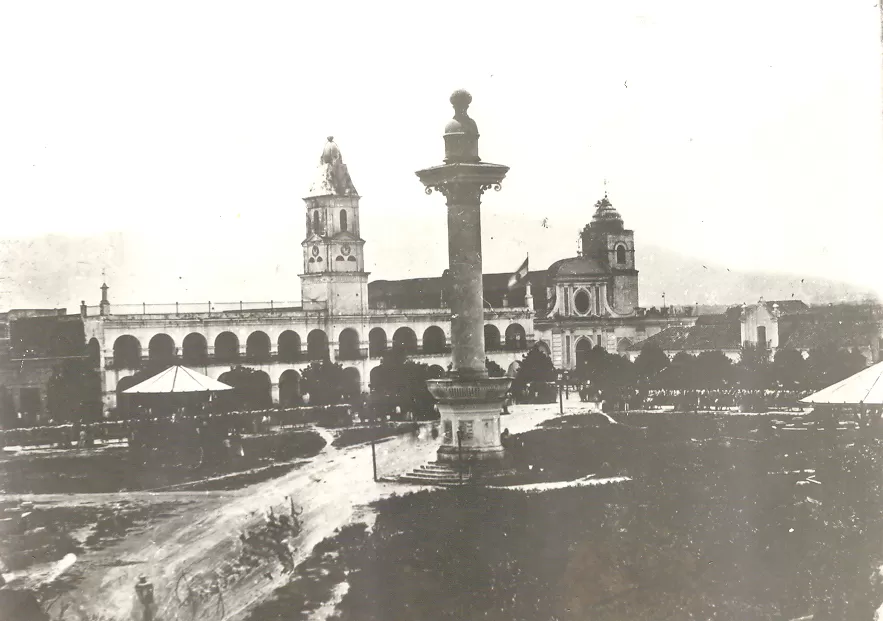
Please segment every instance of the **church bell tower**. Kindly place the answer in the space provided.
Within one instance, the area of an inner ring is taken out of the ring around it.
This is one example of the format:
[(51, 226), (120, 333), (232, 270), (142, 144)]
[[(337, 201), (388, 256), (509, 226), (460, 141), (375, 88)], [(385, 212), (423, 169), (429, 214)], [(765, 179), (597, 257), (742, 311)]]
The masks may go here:
[(304, 310), (326, 310), (331, 315), (362, 315), (368, 310), (367, 273), (364, 268), (364, 241), (360, 237), (359, 214), (359, 197), (337, 145), (329, 136), (320, 159), (314, 180), (306, 197), (306, 237), (303, 242), (304, 271), (301, 277), (301, 297)]

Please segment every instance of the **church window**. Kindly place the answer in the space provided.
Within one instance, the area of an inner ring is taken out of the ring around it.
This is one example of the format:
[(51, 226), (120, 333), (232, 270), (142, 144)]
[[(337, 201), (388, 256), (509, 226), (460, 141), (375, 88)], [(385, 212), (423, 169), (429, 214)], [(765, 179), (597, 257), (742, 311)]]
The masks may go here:
[(340, 230), (344, 232), (347, 231), (348, 223), (348, 218), (346, 210), (342, 209), (340, 212)]
[(627, 262), (626, 257), (626, 249), (625, 245), (621, 244), (616, 247), (616, 262), (619, 264), (624, 264)]
[(344, 258), (341, 256), (339, 254), (336, 258), (336, 261), (344, 261)]
[(306, 234), (308, 238), (311, 234), (311, 223), (310, 218), (308, 213), (306, 216)]
[(574, 305), (576, 312), (582, 315), (586, 314), (589, 310), (590, 305), (590, 301), (588, 293), (584, 290), (579, 290), (576, 294), (574, 298)]
[(352, 262), (356, 262), (356, 258), (354, 256), (350, 255), (347, 259), (347, 260)]
[(313, 232), (319, 235), (320, 227), (320, 216), (318, 210), (313, 211)]

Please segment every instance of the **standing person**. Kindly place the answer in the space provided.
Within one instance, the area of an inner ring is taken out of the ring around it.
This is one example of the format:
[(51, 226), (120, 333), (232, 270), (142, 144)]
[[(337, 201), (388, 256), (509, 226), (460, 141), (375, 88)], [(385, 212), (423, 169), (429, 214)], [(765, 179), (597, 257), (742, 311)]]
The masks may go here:
[(156, 609), (154, 598), (154, 589), (152, 583), (148, 582), (146, 576), (141, 575), (135, 586), (136, 598), (135, 618), (141, 621), (154, 621)]

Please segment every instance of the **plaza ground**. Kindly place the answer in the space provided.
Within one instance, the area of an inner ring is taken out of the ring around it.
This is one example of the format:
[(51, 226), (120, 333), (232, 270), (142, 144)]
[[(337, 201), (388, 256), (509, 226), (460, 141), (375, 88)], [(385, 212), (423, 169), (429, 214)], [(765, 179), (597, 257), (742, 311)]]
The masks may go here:
[[(849, 588), (828, 575), (842, 559), (830, 549), (856, 550), (880, 535), (877, 522), (848, 530), (840, 524), (822, 528), (823, 521), (848, 522), (850, 516), (823, 512), (824, 503), (847, 506), (857, 515), (880, 509), (879, 483), (858, 489), (826, 479), (834, 455), (859, 449), (878, 468), (878, 441), (863, 442), (860, 431), (820, 432), (795, 414), (764, 415), (651, 413), (600, 415), (571, 399), (562, 418), (556, 404), (516, 407), (503, 423), (519, 441), (513, 448), (519, 473), (488, 488), (433, 489), (373, 482), (370, 444), (334, 447), (338, 434), (323, 430), (324, 449), (285, 474), (235, 490), (30, 495), (37, 511), (47, 523), (66, 524), (68, 539), (33, 566), (45, 573), (65, 553), (76, 554), (76, 563), (40, 595), (52, 602), (51, 613), (73, 619), (76, 608), (93, 618), (125, 619), (132, 610), (135, 580), (143, 573), (155, 584), (161, 619), (227, 619), (304, 619), (320, 619), (335, 613), (343, 619), (622, 619), (702, 618), (707, 619), (792, 619), (811, 613), (827, 578), (831, 589)], [(302, 527), (293, 541), (295, 570), (285, 574), (273, 558), (251, 573), (234, 568), (241, 551), (240, 533), (264, 525), (266, 511), (285, 513), (294, 501)], [(424, 432), (393, 437), (376, 445), (381, 474), (405, 471), (434, 458), (435, 442)], [(212, 583), (213, 577), (225, 576), (221, 592), (196, 587)], [(866, 608), (878, 594), (865, 588)], [(865, 581), (873, 567), (861, 567)], [(845, 494), (831, 495), (833, 485)]]

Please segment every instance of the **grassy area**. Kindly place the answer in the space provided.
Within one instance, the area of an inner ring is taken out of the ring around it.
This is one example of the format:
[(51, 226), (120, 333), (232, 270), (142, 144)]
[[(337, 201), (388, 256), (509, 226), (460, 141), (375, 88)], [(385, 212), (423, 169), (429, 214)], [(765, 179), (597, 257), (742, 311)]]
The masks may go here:
[[(590, 474), (631, 476), (633, 480), (611, 486), (570, 488), (531, 494), (503, 489), (461, 488), (412, 494), (379, 502), (375, 528), (365, 537), (340, 536), (324, 543), (336, 559), (336, 578), (350, 585), (337, 608), (341, 620), (518, 619), (603, 620), (718, 619), (747, 620), (790, 619), (813, 613), (816, 619), (872, 619), (872, 612), (883, 600), (883, 593), (871, 575), (883, 560), (878, 543), (883, 539), (881, 477), (883, 446), (876, 437), (810, 431), (774, 432), (767, 417), (696, 414), (635, 413), (615, 416), (623, 425), (613, 425), (599, 415), (554, 419), (543, 429), (523, 434), (516, 458), (522, 473), (537, 480), (568, 480)], [(302, 580), (282, 597), (305, 592)], [(255, 614), (255, 621), (278, 617)], [(811, 468), (816, 474), (792, 472)]]
[[(157, 461), (144, 462), (122, 447), (93, 451), (64, 451), (35, 454), (25, 453), (6, 457), (0, 464), (0, 491), (7, 493), (90, 493), (147, 490), (162, 488), (179, 484), (263, 467), (295, 459), (313, 457), (324, 447), (325, 441), (317, 433), (310, 431), (297, 431), (246, 437), (243, 442), (245, 456), (233, 458), (222, 462), (206, 463), (193, 467), (183, 467), (177, 464)], [(222, 487), (210, 487), (202, 489), (232, 489), (263, 480), (259, 475), (228, 478)], [(278, 476), (281, 471), (265, 470), (262, 472)]]

